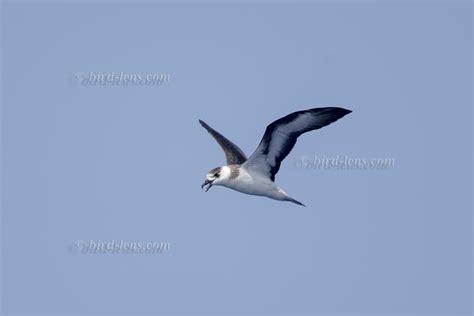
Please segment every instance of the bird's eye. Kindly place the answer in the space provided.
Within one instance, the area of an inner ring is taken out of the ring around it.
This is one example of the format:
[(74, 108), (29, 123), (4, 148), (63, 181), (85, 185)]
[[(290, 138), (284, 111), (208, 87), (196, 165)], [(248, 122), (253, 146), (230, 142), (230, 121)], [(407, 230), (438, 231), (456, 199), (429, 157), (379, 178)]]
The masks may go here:
[(219, 177), (219, 173), (215, 173), (214, 176), (214, 177), (218, 178)]

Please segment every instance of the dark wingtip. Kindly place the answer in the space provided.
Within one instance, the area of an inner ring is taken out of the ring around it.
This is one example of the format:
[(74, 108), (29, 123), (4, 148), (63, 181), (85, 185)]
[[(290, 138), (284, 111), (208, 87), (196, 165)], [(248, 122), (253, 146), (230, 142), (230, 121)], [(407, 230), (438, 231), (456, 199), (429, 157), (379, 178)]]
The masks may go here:
[(333, 116), (334, 120), (334, 121), (339, 119), (343, 117), (352, 112), (352, 110), (344, 109), (346, 108), (334, 107), (329, 107), (331, 108), (326, 108), (328, 111), (329, 115)]
[(203, 121), (199, 119), (198, 122), (199, 120), (200, 125), (206, 129), (207, 131), (209, 128), (209, 126)]
[(307, 110), (301, 112), (308, 112), (312, 113), (316, 115), (323, 114), (328, 114), (336, 116), (340, 118), (352, 112), (352, 110), (350, 110), (340, 107), (324, 107), (322, 108), (315, 108)]
[(337, 110), (341, 116), (344, 116), (352, 112), (352, 110), (350, 110), (343, 108), (336, 108), (338, 107), (334, 108), (334, 110)]
[(352, 113), (352, 110), (347, 109), (343, 109), (346, 111), (345, 115), (350, 114), (348, 113)]

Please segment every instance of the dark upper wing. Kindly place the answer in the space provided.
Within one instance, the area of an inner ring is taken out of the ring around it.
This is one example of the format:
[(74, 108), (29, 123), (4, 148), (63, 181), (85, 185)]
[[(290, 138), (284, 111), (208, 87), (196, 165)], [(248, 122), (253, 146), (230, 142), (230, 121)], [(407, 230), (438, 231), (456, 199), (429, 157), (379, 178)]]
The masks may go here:
[(254, 153), (249, 158), (243, 167), (261, 173), (274, 181), (275, 175), (278, 171), (282, 161), (290, 152), (296, 143), (297, 139), (301, 134), (324, 127), (341, 118), (352, 111), (335, 107), (327, 107), (325, 108), (317, 108), (295, 112), (279, 119), (268, 125), (261, 141)]
[(219, 144), (223, 150), (225, 154), (228, 165), (235, 164), (243, 164), (247, 159), (243, 152), (240, 148), (211, 127), (201, 120), (199, 120), (200, 124), (208, 131)]

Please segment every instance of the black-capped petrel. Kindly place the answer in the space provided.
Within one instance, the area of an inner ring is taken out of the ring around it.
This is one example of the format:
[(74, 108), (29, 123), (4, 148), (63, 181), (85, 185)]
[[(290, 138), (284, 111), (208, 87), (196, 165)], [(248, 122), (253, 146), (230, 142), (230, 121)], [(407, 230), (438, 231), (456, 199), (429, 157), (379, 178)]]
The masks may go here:
[(204, 122), (199, 120), (200, 124), (209, 132), (222, 148), (226, 157), (227, 165), (215, 168), (209, 171), (205, 181), (201, 186), (206, 192), (214, 185), (224, 186), (242, 193), (253, 195), (262, 196), (281, 201), (289, 201), (304, 206), (302, 203), (292, 198), (274, 182), (276, 174), (279, 170), (282, 160), (290, 153), (297, 141), (298, 137), (304, 133), (321, 128), (334, 122), (351, 112), (350, 110), (336, 107), (327, 107), (304, 110), (292, 113), (275, 121), (268, 125), (262, 138), (257, 148), (248, 159), (240, 148)]

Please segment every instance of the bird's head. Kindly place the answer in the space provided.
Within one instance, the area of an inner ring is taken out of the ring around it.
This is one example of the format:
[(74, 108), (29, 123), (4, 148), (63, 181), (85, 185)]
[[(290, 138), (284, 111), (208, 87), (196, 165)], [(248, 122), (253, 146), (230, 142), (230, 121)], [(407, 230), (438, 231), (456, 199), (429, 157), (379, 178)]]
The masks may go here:
[(201, 184), (201, 188), (205, 190), (206, 192), (214, 185), (223, 185), (228, 179), (230, 175), (230, 168), (227, 166), (221, 166), (223, 167), (218, 167), (214, 168), (207, 173), (206, 179), (202, 185)]

